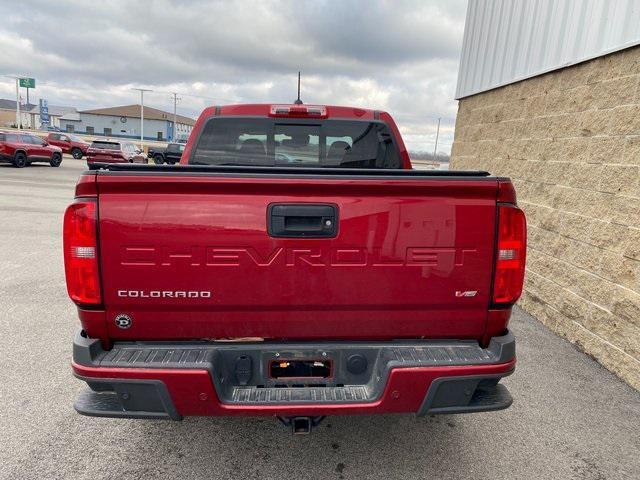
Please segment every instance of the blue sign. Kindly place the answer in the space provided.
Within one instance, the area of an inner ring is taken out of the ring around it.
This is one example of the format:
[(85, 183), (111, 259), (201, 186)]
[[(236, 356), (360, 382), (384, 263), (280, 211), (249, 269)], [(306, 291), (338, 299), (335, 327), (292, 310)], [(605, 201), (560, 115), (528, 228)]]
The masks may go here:
[(167, 121), (167, 126), (166, 135), (167, 139), (171, 141), (175, 141), (175, 139), (173, 139), (173, 122), (171, 121)]
[(40, 99), (39, 103), (40, 111), (40, 118), (41, 124), (49, 124), (50, 120), (48, 109), (48, 101), (43, 99)]

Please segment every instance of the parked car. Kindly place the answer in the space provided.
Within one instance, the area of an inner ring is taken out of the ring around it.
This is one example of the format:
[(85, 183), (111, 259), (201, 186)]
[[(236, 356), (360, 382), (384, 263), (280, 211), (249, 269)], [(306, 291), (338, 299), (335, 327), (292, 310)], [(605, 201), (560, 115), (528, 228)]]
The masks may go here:
[(172, 164), (179, 163), (185, 148), (186, 144), (180, 143), (169, 143), (166, 148), (162, 149), (149, 149), (147, 156), (153, 160), (155, 164), (161, 164), (165, 163)]
[(22, 168), (34, 162), (44, 162), (48, 163), (53, 167), (59, 167), (62, 162), (62, 151), (58, 146), (49, 145), (47, 141), (36, 135), (20, 132), (0, 132), (0, 162), (12, 163), (15, 167)]
[(75, 135), (67, 133), (52, 133), (48, 133), (47, 140), (49, 144), (60, 147), (64, 153), (72, 155), (74, 159), (81, 159), (86, 153), (90, 145), (90, 143)]
[(292, 105), (236, 105), (205, 109), (197, 121), (179, 166), (112, 164), (82, 175), (64, 218), (64, 247), (67, 287), (70, 298), (77, 304), (81, 326), (73, 343), (73, 372), (91, 388), (79, 396), (74, 407), (81, 414), (107, 417), (181, 419), (186, 416), (278, 416), (297, 433), (307, 433), (326, 415), (412, 412), (423, 415), (492, 411), (509, 407), (513, 399), (500, 379), (513, 373), (516, 364), (514, 335), (507, 329), (511, 311), (522, 290), (525, 266), (526, 222), (510, 180), (480, 171), (414, 171), (398, 128), (389, 113), (348, 107)]
[(133, 143), (114, 140), (94, 140), (87, 150), (87, 165), (92, 170), (94, 162), (109, 163), (148, 163), (148, 159), (144, 155)]

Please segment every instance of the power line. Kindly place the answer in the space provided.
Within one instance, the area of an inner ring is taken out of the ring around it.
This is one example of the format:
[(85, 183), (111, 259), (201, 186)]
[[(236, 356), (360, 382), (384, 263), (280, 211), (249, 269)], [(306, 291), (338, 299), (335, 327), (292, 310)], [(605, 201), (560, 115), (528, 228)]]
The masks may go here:
[[(212, 103), (219, 102), (235, 102), (242, 101), (243, 97), (234, 99), (209, 96), (180, 92), (175, 92), (184, 97), (190, 97), (203, 99), (212, 101)], [(48, 83), (39, 81), (38, 84), (41, 86), (57, 89), (87, 89), (84, 87), (71, 86), (65, 85)], [(93, 91), (113, 94), (118, 92), (116, 91), (103, 88), (90, 87)], [(152, 90), (153, 93), (162, 94), (168, 94), (172, 95), (174, 92), (159, 90)], [(127, 86), (119, 86), (115, 88), (123, 89), (121, 91), (130, 90), (138, 90)], [(16, 78), (12, 75), (2, 75), (11, 78)], [(20, 78), (28, 76), (23, 74)]]

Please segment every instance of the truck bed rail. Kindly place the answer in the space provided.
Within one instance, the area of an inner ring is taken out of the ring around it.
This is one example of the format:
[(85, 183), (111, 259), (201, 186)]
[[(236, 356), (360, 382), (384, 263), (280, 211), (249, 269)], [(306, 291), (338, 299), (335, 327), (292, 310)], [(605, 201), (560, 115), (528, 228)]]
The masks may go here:
[(468, 171), (418, 170), (396, 169), (368, 169), (346, 168), (302, 167), (258, 166), (201, 165), (167, 165), (120, 163), (105, 163), (95, 162), (93, 165), (94, 169), (104, 172), (130, 172), (152, 174), (173, 172), (178, 173), (204, 173), (252, 175), (294, 175), (317, 176), (364, 177), (392, 177), (415, 178), (433, 178), (442, 177), (447, 178), (472, 177), (490, 177), (490, 173), (485, 171)]

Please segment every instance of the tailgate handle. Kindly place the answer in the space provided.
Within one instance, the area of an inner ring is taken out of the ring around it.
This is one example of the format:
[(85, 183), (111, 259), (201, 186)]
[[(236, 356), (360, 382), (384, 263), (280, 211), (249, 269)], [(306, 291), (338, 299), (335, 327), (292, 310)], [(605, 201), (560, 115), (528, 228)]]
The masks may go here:
[(318, 238), (331, 238), (337, 236), (337, 206), (332, 204), (272, 204), (268, 206), (267, 217), (268, 232), (270, 236), (274, 237), (297, 238), (295, 237)]

